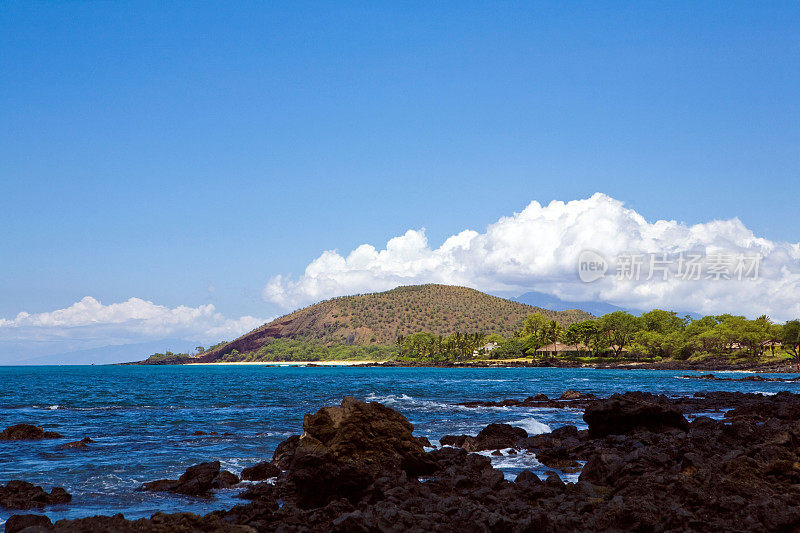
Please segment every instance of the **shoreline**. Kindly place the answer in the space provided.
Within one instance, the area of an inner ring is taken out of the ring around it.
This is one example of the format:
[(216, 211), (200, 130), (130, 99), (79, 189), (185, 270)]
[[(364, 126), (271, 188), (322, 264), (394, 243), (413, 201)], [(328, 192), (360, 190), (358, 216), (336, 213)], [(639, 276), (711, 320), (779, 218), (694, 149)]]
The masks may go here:
[[(220, 362), (184, 363), (182, 365), (203, 366), (260, 366), (283, 367), (359, 367), (406, 368), (578, 368), (608, 370), (661, 370), (707, 372), (769, 373), (782, 374), (800, 374), (800, 370), (794, 362), (775, 362), (750, 365), (739, 365), (721, 361), (710, 361), (695, 364), (675, 361), (661, 362), (585, 363), (557, 360), (544, 360), (536, 361), (515, 359), (517, 360), (491, 360), (435, 363), (431, 362), (348, 360), (304, 361)], [(140, 362), (126, 364), (137, 364), (150, 365)]]

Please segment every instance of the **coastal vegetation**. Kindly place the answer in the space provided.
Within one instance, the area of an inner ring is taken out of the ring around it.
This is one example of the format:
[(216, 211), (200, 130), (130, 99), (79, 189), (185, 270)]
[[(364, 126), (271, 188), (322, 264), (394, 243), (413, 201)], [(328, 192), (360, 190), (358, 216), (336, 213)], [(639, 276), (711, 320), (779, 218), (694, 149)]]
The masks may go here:
[(328, 361), (332, 360), (341, 361), (354, 360), (381, 361), (394, 358), (397, 354), (396, 347), (389, 345), (325, 345), (320, 343), (298, 339), (275, 339), (263, 345), (257, 350), (241, 354), (236, 349), (220, 358), (218, 362), (250, 362), (295, 361)]
[(444, 359), (463, 360), (472, 356), (485, 359), (548, 358), (554, 357), (575, 360), (604, 359), (608, 361), (650, 361), (702, 359), (711, 357), (757, 361), (767, 358), (780, 358), (793, 357), (800, 363), (800, 320), (792, 320), (782, 324), (774, 323), (767, 315), (753, 319), (727, 314), (693, 318), (662, 310), (656, 309), (637, 316), (620, 310), (595, 318), (573, 323), (565, 328), (541, 314), (534, 313), (525, 318), (516, 332), (507, 339), (495, 334), (490, 341), (497, 346), (485, 345), (481, 351), (481, 344), (486, 337), (479, 333), (460, 334), (458, 338), (472, 341), (471, 350), (453, 350), (451, 341), (442, 342), (427, 333), (420, 333), (398, 340), (400, 355), (406, 359), (435, 361)]

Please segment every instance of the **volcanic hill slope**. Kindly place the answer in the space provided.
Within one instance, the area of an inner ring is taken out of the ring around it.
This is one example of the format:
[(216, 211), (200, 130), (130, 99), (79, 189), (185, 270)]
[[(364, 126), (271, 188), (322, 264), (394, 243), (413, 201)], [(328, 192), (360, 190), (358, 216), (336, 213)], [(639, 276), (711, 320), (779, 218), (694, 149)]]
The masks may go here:
[(399, 336), (425, 331), (444, 336), (459, 332), (482, 332), (486, 334), (497, 333), (505, 337), (513, 334), (520, 326), (523, 319), (531, 313), (539, 312), (563, 326), (590, 318), (590, 314), (577, 310), (555, 312), (492, 296), (470, 288), (433, 284), (400, 287), (386, 292), (340, 297), (324, 301), (288, 314), (258, 328), (229, 343), (207, 351), (195, 359), (196, 362), (213, 362), (234, 351), (245, 353), (255, 351), (272, 340), (286, 338), (314, 342), (326, 345), (392, 345)]

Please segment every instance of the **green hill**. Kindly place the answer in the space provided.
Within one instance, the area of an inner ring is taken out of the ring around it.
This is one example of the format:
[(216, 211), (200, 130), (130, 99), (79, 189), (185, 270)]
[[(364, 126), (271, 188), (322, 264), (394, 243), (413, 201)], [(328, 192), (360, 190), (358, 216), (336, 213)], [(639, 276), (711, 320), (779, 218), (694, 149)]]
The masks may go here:
[(459, 332), (497, 333), (505, 337), (511, 336), (520, 326), (523, 319), (531, 313), (538, 312), (563, 325), (591, 318), (590, 314), (577, 310), (555, 312), (496, 297), (465, 287), (430, 284), (400, 287), (386, 292), (342, 297), (327, 300), (288, 314), (258, 328), (229, 343), (215, 347), (194, 358), (192, 362), (211, 362), (220, 360), (235, 351), (239, 354), (253, 354), (258, 360), (260, 350), (279, 339), (296, 342), (292, 344), (283, 343), (284, 347), (313, 345), (327, 347), (346, 346), (365, 346), (364, 355), (368, 355), (370, 347), (393, 346), (398, 336), (424, 331), (444, 336)]

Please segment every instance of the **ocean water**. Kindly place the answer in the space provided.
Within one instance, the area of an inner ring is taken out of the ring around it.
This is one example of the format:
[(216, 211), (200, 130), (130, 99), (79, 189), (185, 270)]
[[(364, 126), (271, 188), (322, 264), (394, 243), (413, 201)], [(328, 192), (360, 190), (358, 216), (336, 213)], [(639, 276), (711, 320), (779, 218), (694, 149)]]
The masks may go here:
[[(490, 422), (504, 422), (523, 427), (533, 435), (567, 424), (583, 425), (580, 410), (515, 408), (468, 408), (454, 405), (460, 401), (522, 398), (542, 392), (553, 398), (570, 388), (603, 396), (635, 389), (677, 396), (716, 389), (773, 394), (783, 390), (800, 393), (800, 383), (717, 382), (679, 378), (685, 371), (511, 368), (486, 369), (214, 366), (117, 366), (0, 367), (0, 429), (18, 423), (32, 423), (63, 434), (65, 439), (33, 442), (0, 443), (0, 483), (19, 478), (45, 487), (62, 486), (74, 495), (71, 504), (47, 508), (45, 513), (53, 519), (120, 513), (131, 519), (159, 512), (184, 510), (201, 513), (242, 503), (234, 497), (242, 488), (221, 491), (207, 499), (137, 491), (143, 482), (164, 478), (177, 478), (190, 465), (219, 458), (223, 467), (238, 474), (242, 468), (270, 458), (277, 445), (292, 434), (300, 433), (303, 415), (326, 405), (338, 404), (344, 395), (380, 402), (403, 413), (415, 426), (415, 433), (434, 441), (446, 434), (474, 434)], [(511, 479), (525, 467), (543, 475), (546, 470), (531, 453), (491, 458)], [(58, 445), (88, 436), (97, 441), (86, 449), (58, 450)], [(217, 432), (218, 436), (191, 436), (194, 431)], [(12, 512), (0, 509), (0, 527)]]

